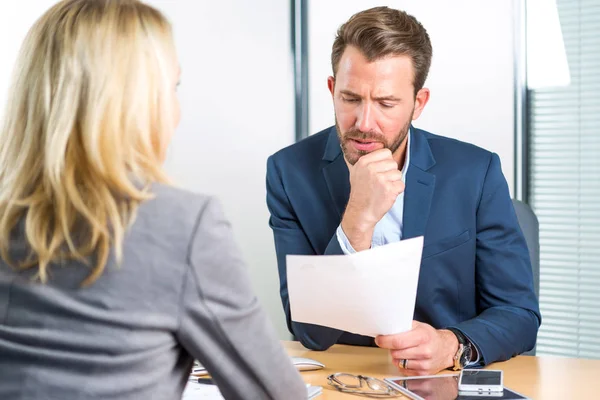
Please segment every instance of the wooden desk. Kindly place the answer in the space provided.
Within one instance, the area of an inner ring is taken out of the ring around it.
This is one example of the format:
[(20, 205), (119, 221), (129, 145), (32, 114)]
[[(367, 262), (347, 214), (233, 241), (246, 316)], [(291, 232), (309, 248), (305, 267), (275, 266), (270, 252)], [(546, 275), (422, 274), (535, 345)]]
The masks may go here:
[[(505, 386), (533, 399), (600, 399), (600, 360), (592, 360), (541, 356), (543, 357), (520, 356), (507, 361), (490, 365), (488, 369), (500, 369), (504, 371), (504, 382)], [(307, 383), (323, 386), (323, 394), (318, 399), (328, 400), (339, 399), (356, 399), (360, 397), (339, 392), (327, 384), (327, 376), (336, 372), (345, 372), (381, 378), (401, 375), (400, 370), (391, 364), (391, 359), (387, 351), (376, 348), (336, 345), (324, 352), (309, 351), (297, 342), (282, 342), (290, 355), (315, 359), (326, 365), (326, 369), (301, 373)]]

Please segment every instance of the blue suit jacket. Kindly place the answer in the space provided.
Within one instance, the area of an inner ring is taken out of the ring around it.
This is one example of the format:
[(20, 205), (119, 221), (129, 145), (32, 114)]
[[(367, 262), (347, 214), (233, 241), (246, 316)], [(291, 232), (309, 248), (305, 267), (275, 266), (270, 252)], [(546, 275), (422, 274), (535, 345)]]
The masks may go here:
[[(405, 189), (403, 227), (403, 239), (424, 235), (424, 244), (414, 318), (438, 328), (457, 327), (478, 347), (483, 364), (507, 359), (534, 347), (541, 318), (537, 299), (533, 287), (532, 271), (526, 243), (518, 223), (497, 155), (472, 145), (411, 128), (411, 154)], [(274, 233), (280, 281), (280, 293), (290, 331), (306, 348), (324, 350), (336, 343), (363, 345), (374, 345), (374, 339), (321, 326), (293, 322), (290, 313), (286, 272), (286, 254), (320, 255), (325, 254), (343, 254), (335, 234), (350, 194), (349, 173), (341, 151), (335, 128), (331, 127), (280, 151), (269, 158), (267, 168), (267, 203), (271, 214), (270, 223)]]

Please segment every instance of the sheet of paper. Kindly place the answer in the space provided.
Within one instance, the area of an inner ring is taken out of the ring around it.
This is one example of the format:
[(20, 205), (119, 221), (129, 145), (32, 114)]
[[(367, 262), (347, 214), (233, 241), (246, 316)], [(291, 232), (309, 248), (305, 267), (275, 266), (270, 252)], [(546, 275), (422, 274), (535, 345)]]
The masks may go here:
[(200, 384), (189, 380), (183, 393), (182, 400), (223, 400), (224, 398), (216, 385), (208, 384)]
[[(192, 380), (190, 380), (186, 386), (181, 400), (224, 400), (224, 398), (216, 385), (200, 384)], [(322, 386), (311, 386), (310, 384), (306, 384), (308, 397), (309, 400), (318, 397), (322, 392)]]
[(411, 329), (414, 310), (423, 244), (423, 236), (386, 245), (349, 255), (302, 256), (296, 255), (287, 255), (287, 275), (292, 321), (315, 324), (373, 337), (382, 334), (395, 334)]

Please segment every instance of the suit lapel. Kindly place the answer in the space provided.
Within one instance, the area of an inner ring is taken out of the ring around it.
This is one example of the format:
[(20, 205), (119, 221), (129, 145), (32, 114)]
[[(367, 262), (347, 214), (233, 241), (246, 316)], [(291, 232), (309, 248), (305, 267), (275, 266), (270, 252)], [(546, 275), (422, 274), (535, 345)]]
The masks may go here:
[(430, 208), (435, 186), (435, 175), (428, 173), (416, 168), (408, 170), (405, 191), (403, 214), (403, 227), (402, 238), (405, 239), (424, 235), (427, 222), (429, 216)]
[(402, 238), (406, 239), (419, 236), (424, 235), (430, 211), (430, 209), (435, 187), (435, 175), (427, 171), (435, 164), (435, 160), (431, 152), (427, 139), (422, 131), (411, 127), (411, 134), (410, 163), (406, 178), (404, 199), (403, 216), (403, 229)]
[(345, 210), (349, 197), (350, 192), (349, 173), (348, 169), (343, 157), (340, 155), (337, 159), (323, 168), (323, 173), (332, 199), (335, 204), (340, 217), (341, 218)]

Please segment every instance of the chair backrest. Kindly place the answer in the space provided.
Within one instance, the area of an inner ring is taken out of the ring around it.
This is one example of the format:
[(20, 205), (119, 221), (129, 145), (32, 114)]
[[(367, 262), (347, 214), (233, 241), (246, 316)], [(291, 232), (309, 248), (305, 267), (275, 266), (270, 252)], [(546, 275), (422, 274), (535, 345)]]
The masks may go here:
[(536, 295), (539, 297), (539, 286), (540, 264), (539, 223), (537, 217), (528, 205), (518, 200), (513, 200), (513, 204), (519, 224), (523, 233), (527, 244), (532, 265), (534, 285)]
[[(539, 300), (539, 287), (540, 265), (539, 223), (538, 220), (532, 209), (526, 204), (518, 200), (513, 200), (513, 204), (519, 224), (524, 235), (528, 248), (532, 266), (535, 293)], [(528, 355), (535, 355), (535, 347), (530, 351), (523, 354)]]

